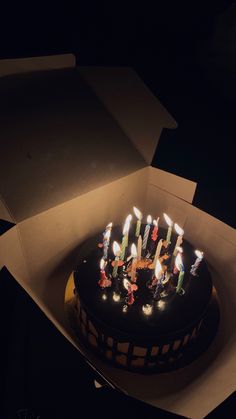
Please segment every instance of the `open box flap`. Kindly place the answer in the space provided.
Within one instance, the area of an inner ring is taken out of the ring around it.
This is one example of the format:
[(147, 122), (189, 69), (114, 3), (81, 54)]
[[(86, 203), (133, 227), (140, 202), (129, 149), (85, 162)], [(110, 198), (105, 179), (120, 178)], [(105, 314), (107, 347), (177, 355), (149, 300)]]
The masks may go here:
[(6, 77), (0, 79), (0, 120), (2, 144), (1, 155), (1, 170), (5, 175), (0, 177), (0, 186), (1, 194), (15, 222), (25, 219), (113, 180), (146, 166), (144, 159), (109, 112), (85, 82), (76, 69), (65, 69), (61, 70), (37, 72)]
[(132, 68), (124, 67), (78, 67), (78, 70), (83, 76), (107, 108), (112, 113), (116, 120), (144, 158), (147, 163), (151, 164), (152, 159), (162, 130), (164, 128), (172, 129), (177, 127), (177, 123), (155, 96), (151, 92), (138, 76)]

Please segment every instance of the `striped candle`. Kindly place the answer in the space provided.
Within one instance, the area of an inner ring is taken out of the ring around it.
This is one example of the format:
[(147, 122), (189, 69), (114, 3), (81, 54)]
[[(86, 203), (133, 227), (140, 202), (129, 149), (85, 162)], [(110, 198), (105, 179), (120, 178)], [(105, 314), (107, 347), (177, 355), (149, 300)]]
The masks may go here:
[(151, 215), (148, 215), (147, 220), (147, 224), (145, 228), (143, 240), (142, 247), (143, 251), (144, 250), (146, 249), (149, 235), (150, 229), (150, 224), (152, 223), (152, 219)]

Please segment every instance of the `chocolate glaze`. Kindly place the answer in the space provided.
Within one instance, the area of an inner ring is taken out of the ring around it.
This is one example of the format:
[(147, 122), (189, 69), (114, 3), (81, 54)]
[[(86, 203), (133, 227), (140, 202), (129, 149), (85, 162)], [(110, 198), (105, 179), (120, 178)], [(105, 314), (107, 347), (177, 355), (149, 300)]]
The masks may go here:
[[(120, 268), (120, 277), (112, 280), (112, 286), (104, 290), (99, 287), (98, 283), (100, 276), (99, 264), (103, 253), (102, 248), (94, 247), (91, 251), (77, 267), (74, 274), (75, 291), (79, 296), (80, 301), (89, 317), (99, 329), (108, 335), (116, 336), (118, 340), (133, 342), (141, 344), (155, 341), (163, 343), (182, 336), (201, 320), (208, 306), (212, 292), (212, 283), (205, 259), (201, 263), (198, 271), (199, 275), (195, 277), (190, 274), (190, 269), (196, 258), (193, 246), (185, 240), (182, 245), (183, 251), (183, 261), (185, 268), (185, 274), (183, 286), (185, 295), (177, 295), (173, 286), (177, 283), (178, 275), (172, 277), (171, 283), (166, 288), (167, 292), (172, 288), (168, 295), (158, 301), (154, 301), (153, 294), (146, 285), (153, 275), (153, 270), (148, 269), (138, 270), (138, 277), (137, 281), (138, 289), (134, 294), (135, 298), (134, 304), (128, 307), (126, 312), (122, 311), (127, 293), (123, 285), (122, 268)], [(122, 227), (117, 227), (112, 230), (108, 259), (115, 260), (112, 251), (112, 244), (114, 240), (121, 242), (122, 236)], [(143, 312), (141, 307), (146, 304), (151, 304), (153, 308), (151, 316), (146, 316)], [(177, 236), (173, 231), (169, 251), (172, 256)], [(129, 235), (129, 244), (138, 241), (134, 234), (135, 225)], [(158, 240), (166, 237), (166, 230), (159, 228)], [(116, 302), (112, 299), (114, 291), (120, 295), (120, 300)], [(107, 273), (112, 272), (112, 268), (109, 261), (106, 269)], [(99, 234), (96, 240), (97, 244), (102, 242), (102, 234)], [(147, 249), (151, 249), (152, 244), (150, 233)], [(145, 226), (143, 224), (141, 232), (143, 234)], [(105, 294), (107, 299), (101, 298)], [(130, 245), (127, 253), (130, 254)]]

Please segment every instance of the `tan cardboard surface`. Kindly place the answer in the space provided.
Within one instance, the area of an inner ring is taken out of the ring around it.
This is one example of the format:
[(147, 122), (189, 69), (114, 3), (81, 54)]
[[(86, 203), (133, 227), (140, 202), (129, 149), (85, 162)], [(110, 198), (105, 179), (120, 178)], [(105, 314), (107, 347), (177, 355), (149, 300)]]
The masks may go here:
[(34, 57), (27, 58), (7, 59), (0, 59), (0, 77), (9, 75), (22, 73), (43, 70), (47, 70), (65, 68), (70, 68), (75, 67), (75, 56), (72, 54), (61, 54), (57, 55)]
[(168, 128), (170, 129), (177, 128), (177, 123), (155, 96), (151, 93), (147, 87), (138, 76), (131, 68), (120, 67), (120, 68), (115, 67), (111, 68), (105, 67), (78, 67), (78, 70), (83, 76), (105, 105), (113, 114), (118, 123), (148, 164), (151, 163), (160, 135), (163, 128)]
[(150, 185), (153, 185), (178, 197), (188, 202), (192, 203), (196, 188), (197, 185), (196, 182), (190, 181), (188, 180), (186, 183), (186, 179), (183, 178), (157, 168), (149, 167), (149, 181)]
[(1, 170), (5, 175), (0, 177), (0, 193), (16, 221), (23, 220), (104, 184), (134, 171), (147, 165), (144, 160), (124, 133), (113, 117), (85, 83), (75, 68), (55, 71), (32, 73), (25, 75), (12, 76), (0, 80), (0, 129), (2, 145), (1, 152)]

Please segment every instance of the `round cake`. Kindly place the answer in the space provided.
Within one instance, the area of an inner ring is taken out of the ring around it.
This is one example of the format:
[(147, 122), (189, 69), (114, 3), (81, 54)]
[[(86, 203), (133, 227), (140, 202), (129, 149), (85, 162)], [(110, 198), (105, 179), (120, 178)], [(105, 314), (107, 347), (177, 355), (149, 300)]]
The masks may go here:
[(147, 224), (131, 223), (131, 216), (128, 217), (122, 232), (122, 227), (113, 227), (109, 224), (103, 234), (93, 237), (86, 254), (73, 272), (74, 286), (74, 314), (73, 325), (76, 332), (83, 341), (98, 354), (114, 365), (131, 371), (150, 372), (156, 371), (163, 372), (180, 367), (191, 361), (196, 350), (208, 316), (214, 295), (211, 277), (202, 252), (196, 249), (183, 238), (183, 230), (176, 224), (170, 223), (168, 230), (158, 227), (158, 220), (151, 222), (150, 217)]

